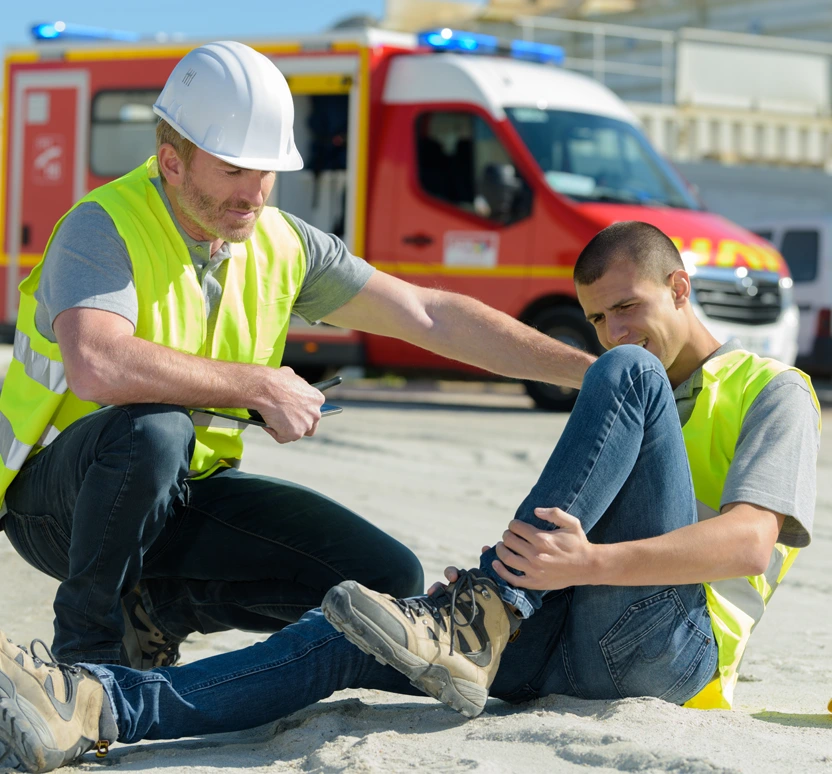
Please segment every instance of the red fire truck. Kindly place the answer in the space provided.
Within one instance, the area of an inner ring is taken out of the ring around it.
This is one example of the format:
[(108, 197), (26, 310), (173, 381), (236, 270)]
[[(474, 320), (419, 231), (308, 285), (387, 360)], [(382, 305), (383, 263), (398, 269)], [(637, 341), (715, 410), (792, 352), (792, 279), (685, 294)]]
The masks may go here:
[[(786, 263), (768, 242), (702, 208), (681, 177), (649, 144), (630, 110), (603, 85), (557, 66), (559, 50), (443, 29), (419, 36), (363, 29), (292, 40), (249, 41), (273, 60), (286, 76), (296, 101), (296, 141), (306, 163), (301, 172), (279, 173), (271, 202), (325, 230), (342, 235), (351, 250), (383, 270), (413, 282), (466, 293), (572, 344), (596, 350), (598, 341), (577, 304), (570, 274), (579, 251), (598, 230), (616, 221), (635, 219), (655, 224), (675, 241), (692, 273), (697, 312), (720, 340), (737, 334), (751, 350), (794, 362), (798, 319)], [(57, 219), (84, 193), (132, 169), (154, 152), (154, 102), (175, 62), (198, 43), (70, 43), (57, 40), (7, 54), (5, 64), (0, 274), (0, 319), (14, 323), (18, 281), (36, 264)], [(462, 366), (393, 339), (298, 323), (292, 327), (285, 362), (307, 371), (353, 364), (395, 370), (472, 371)], [(526, 387), (539, 406), (568, 408), (573, 393), (531, 382)]]

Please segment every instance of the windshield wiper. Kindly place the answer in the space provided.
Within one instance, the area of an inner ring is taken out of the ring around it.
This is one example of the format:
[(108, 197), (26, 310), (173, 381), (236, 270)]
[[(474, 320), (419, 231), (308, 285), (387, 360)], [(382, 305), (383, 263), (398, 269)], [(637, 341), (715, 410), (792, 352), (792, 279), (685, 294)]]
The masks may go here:
[(586, 197), (591, 200), (601, 202), (621, 203), (659, 207), (668, 207), (690, 209), (684, 205), (679, 205), (653, 198), (640, 196), (633, 192), (622, 189), (615, 189), (602, 187), (598, 187), (592, 194)]

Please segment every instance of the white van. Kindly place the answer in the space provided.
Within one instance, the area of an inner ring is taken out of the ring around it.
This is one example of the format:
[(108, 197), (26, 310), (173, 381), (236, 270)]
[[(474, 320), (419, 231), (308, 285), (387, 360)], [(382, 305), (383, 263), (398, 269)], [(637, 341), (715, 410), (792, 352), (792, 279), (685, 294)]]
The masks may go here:
[(797, 366), (814, 375), (832, 377), (832, 215), (794, 216), (744, 223), (746, 227), (771, 242), (783, 256), (788, 264), (794, 283), (794, 296), (799, 309), (800, 319)]

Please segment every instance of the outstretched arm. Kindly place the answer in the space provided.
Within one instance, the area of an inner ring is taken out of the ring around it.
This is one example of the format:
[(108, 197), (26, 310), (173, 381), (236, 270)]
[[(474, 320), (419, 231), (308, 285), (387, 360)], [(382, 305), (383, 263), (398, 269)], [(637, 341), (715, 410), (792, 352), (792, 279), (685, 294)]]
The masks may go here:
[(338, 326), (397, 338), (439, 354), (501, 375), (580, 388), (584, 374), (595, 358), (591, 355), (557, 341), (512, 318), (470, 297), (438, 290), (418, 287), (377, 270), (358, 294), (343, 306), (325, 318), (326, 322)]

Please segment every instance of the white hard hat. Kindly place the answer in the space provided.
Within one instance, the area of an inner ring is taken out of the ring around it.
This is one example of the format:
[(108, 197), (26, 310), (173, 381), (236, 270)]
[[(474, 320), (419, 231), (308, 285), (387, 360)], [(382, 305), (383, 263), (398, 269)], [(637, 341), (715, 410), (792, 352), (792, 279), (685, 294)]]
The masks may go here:
[(200, 149), (228, 163), (241, 168), (268, 171), (285, 171), (302, 169), (303, 162), (294, 142), (293, 128), (294, 110), (292, 97), (286, 80), (271, 60), (248, 46), (234, 41), (221, 41), (207, 44), (190, 51), (175, 67), (153, 108), (154, 112)]

